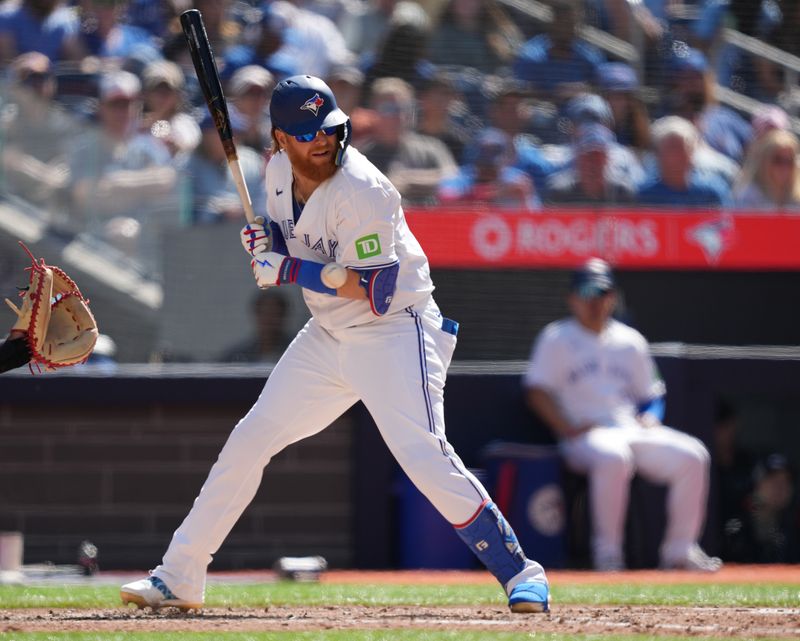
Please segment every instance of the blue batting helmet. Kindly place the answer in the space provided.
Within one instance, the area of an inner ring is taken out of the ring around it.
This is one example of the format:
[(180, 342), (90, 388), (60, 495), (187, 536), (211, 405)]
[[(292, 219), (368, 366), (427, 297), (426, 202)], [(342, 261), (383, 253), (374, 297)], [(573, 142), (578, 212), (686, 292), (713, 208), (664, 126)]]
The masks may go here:
[(571, 290), (584, 298), (591, 298), (605, 293), (615, 289), (615, 279), (610, 265), (604, 260), (595, 257), (588, 260), (572, 273), (570, 285)]
[(351, 135), (349, 117), (338, 107), (333, 92), (323, 80), (309, 75), (297, 75), (285, 79), (278, 83), (273, 92), (270, 103), (270, 115), (273, 126), (293, 136), (314, 133), (322, 129), (337, 126), (341, 127), (339, 137), (340, 150), (337, 154), (336, 164), (340, 164), (342, 155), (349, 143)]

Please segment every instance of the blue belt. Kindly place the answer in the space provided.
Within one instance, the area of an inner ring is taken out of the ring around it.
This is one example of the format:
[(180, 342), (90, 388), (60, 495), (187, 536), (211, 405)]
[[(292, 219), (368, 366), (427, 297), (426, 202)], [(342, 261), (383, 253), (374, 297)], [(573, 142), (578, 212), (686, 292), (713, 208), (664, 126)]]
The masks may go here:
[(452, 335), (457, 336), (459, 328), (459, 323), (449, 318), (443, 317), (442, 322), (442, 327), (441, 327), (443, 331)]

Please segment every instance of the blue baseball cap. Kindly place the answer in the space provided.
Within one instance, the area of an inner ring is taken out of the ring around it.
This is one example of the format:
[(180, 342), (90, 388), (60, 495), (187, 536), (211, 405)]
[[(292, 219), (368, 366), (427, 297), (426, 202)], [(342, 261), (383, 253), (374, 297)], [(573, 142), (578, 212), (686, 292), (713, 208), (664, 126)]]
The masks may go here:
[(606, 151), (616, 140), (613, 132), (602, 124), (590, 123), (579, 127), (573, 139), (573, 146), (576, 154), (580, 154), (599, 150)]
[(594, 298), (605, 294), (615, 289), (616, 285), (611, 267), (605, 260), (595, 257), (589, 259), (572, 273), (570, 283), (570, 290), (582, 298)]
[(613, 115), (607, 101), (599, 95), (586, 93), (576, 96), (568, 101), (565, 107), (565, 115), (576, 125), (589, 122), (594, 122), (602, 124), (608, 127), (612, 127), (614, 123)]
[(639, 81), (635, 70), (628, 64), (617, 62), (610, 62), (599, 65), (597, 72), (597, 81), (600, 88), (605, 91), (614, 91), (625, 92), (634, 91), (639, 88)]
[(704, 73), (708, 67), (708, 62), (706, 57), (700, 50), (690, 47), (677, 47), (673, 49), (671, 60), (671, 67), (677, 72), (690, 71), (698, 73)]

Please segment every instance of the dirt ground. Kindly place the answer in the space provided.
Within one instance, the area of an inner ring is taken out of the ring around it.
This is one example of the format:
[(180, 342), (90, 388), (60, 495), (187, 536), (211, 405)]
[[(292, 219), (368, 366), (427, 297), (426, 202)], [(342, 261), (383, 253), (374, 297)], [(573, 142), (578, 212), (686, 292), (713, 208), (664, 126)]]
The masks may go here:
[[(508, 631), (571, 634), (635, 634), (684, 636), (800, 638), (800, 604), (795, 608), (609, 606), (560, 605), (554, 602), (551, 613), (540, 615), (513, 615), (504, 607), (484, 606), (429, 607), (405, 606), (378, 607), (356, 606), (272, 606), (264, 608), (208, 608), (199, 613), (183, 614), (167, 610), (156, 613), (130, 608), (91, 610), (57, 609), (0, 610), (0, 631), (72, 631), (95, 632), (175, 631), (309, 631), (329, 629), (391, 629)], [(588, 572), (550, 572), (552, 585), (583, 583), (736, 583), (745, 582), (797, 584), (800, 592), (800, 566), (725, 567), (720, 573), (712, 575), (694, 573), (644, 571), (603, 574)], [(492, 579), (484, 573), (466, 572), (370, 572), (332, 571), (323, 575), (323, 581), (333, 583), (426, 583), (430, 584), (491, 583)], [(243, 581), (272, 580), (272, 576), (262, 573), (215, 574), (214, 579)]]

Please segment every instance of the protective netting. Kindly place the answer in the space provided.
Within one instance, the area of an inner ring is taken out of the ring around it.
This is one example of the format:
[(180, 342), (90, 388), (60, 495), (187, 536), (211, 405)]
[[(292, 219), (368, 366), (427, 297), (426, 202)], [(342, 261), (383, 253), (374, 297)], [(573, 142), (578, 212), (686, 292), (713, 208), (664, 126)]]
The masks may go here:
[[(523, 358), (536, 331), (563, 312), (564, 269), (582, 257), (601, 252), (623, 268), (709, 268), (733, 242), (732, 221), (744, 211), (779, 215), (796, 210), (800, 199), (796, 154), (798, 45), (792, 33), (800, 17), (799, 2), (564, 0), (429, 0), (418, 2), (338, 0), (254, 2), (158, 0), (60, 2), (3, 2), (0, 11), (0, 52), (4, 73), (0, 113), (3, 203), (0, 207), (0, 295), (13, 294), (22, 262), (11, 242), (21, 237), (51, 262), (67, 264), (93, 300), (101, 329), (116, 344), (119, 361), (273, 359), (306, 317), (297, 291), (256, 292), (236, 235), (244, 214), (200, 92), (177, 16), (191, 6), (202, 12), (230, 105), (242, 165), (257, 211), (264, 206), (263, 174), (270, 142), (269, 96), (278, 79), (304, 72), (326, 78), (353, 124), (354, 143), (396, 184), (416, 222), (454, 208), (463, 215), (502, 214), (573, 225), (561, 241), (548, 230), (516, 235), (529, 253), (497, 255), (497, 237), (482, 238), (465, 254), (463, 238), (420, 230), (420, 241), (431, 248), (435, 279), (452, 315), (470, 319), (462, 358)], [(613, 248), (602, 229), (583, 233), (595, 218), (623, 207), (629, 212), (703, 213), (706, 218), (676, 232), (659, 218), (614, 224)], [(676, 235), (704, 249), (699, 260), (668, 254)], [(773, 267), (770, 252), (742, 264)], [(719, 326), (701, 337), (732, 341)], [(455, 216), (452, 230), (475, 223)]]

